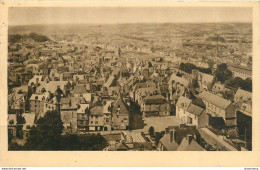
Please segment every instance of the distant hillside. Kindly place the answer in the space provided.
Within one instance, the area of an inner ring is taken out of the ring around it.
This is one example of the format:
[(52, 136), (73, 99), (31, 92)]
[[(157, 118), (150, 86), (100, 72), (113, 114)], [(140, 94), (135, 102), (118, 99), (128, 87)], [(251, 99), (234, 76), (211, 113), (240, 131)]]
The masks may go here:
[(21, 42), (22, 39), (30, 39), (35, 41), (36, 42), (45, 42), (50, 40), (47, 36), (43, 35), (41, 35), (34, 33), (30, 33), (29, 35), (13, 34), (9, 34), (8, 37), (8, 41), (11, 43), (17, 43)]

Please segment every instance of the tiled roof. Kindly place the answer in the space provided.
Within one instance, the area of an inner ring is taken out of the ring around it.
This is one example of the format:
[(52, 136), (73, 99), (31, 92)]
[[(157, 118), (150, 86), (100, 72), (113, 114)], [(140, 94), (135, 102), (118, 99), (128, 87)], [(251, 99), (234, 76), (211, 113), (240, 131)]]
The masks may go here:
[(189, 105), (191, 106), (189, 106), (187, 111), (191, 113), (192, 114), (199, 116), (204, 110), (204, 109), (196, 105), (192, 104)]
[(203, 91), (203, 92), (199, 94), (199, 97), (203, 100), (204, 100), (220, 108), (225, 110), (231, 103), (231, 101), (225, 99), (217, 95), (211, 93), (207, 91)]

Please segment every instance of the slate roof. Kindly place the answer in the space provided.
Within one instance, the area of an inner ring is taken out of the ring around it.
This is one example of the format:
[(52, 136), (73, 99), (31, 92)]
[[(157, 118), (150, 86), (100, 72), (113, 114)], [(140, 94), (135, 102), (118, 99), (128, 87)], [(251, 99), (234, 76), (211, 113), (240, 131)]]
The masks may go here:
[(112, 110), (112, 111), (113, 114), (117, 113), (118, 109), (118, 105), (120, 105), (120, 112), (119, 113), (120, 115), (123, 114), (129, 115), (128, 107), (122, 99), (120, 95), (119, 97), (116, 101)]
[(189, 105), (191, 106), (189, 106), (187, 111), (190, 113), (195, 115), (198, 116), (204, 111), (204, 109), (196, 105), (192, 104)]
[(170, 141), (170, 134), (165, 134), (160, 140), (160, 141), (164, 147), (165, 147), (167, 151), (176, 151), (179, 146), (175, 141), (171, 142)]
[(225, 110), (231, 103), (231, 101), (225, 99), (217, 95), (211, 93), (207, 91), (203, 91), (203, 92), (199, 94), (199, 97), (203, 100), (204, 100), (220, 108)]
[(183, 138), (183, 139), (177, 150), (178, 151), (207, 151), (197, 143), (194, 138), (192, 139), (190, 143), (189, 142), (187, 137)]

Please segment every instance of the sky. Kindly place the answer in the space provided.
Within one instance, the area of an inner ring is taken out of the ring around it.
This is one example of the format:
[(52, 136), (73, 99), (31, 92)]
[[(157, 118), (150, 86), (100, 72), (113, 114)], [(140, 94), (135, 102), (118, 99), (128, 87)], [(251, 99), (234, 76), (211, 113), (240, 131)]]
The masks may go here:
[(21, 25), (44, 24), (103, 24), (126, 23), (190, 23), (213, 22), (252, 22), (253, 13), (252, 8), (242, 7), (81, 7), (55, 7), (14, 7), (16, 8), (11, 7), (9, 10), (8, 21), (9, 25)]

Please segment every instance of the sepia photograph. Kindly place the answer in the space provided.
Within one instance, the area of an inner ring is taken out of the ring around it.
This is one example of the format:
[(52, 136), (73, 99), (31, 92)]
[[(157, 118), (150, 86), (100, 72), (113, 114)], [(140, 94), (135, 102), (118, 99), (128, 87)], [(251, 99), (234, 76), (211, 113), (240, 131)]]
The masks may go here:
[(109, 8), (73, 8), (15, 7), (9, 9), (8, 16), (8, 150), (71, 150), (126, 151), (243, 151), (252, 150), (252, 8), (197, 8), (151, 7), (139, 8), (131, 7)]
[(255, 3), (175, 3), (161, 3), (151, 2), (136, 4), (124, 2), (104, 3), (93, 2), (61, 3), (51, 4), (46, 2), (8, 3), (1, 3), (0, 22), (1, 65), (0, 70), (1, 106), (2, 110), (0, 123), (1, 137), (0, 162), (9, 162), (9, 166), (15, 163), (19, 165), (45, 166), (45, 158), (47, 166), (98, 166), (102, 165), (113, 166), (181, 166), (199, 165), (218, 166), (239, 165), (243, 163), (242, 158), (249, 165), (259, 165), (260, 154), (259, 149), (259, 97), (254, 94), (259, 94), (259, 56), (259, 4)]

